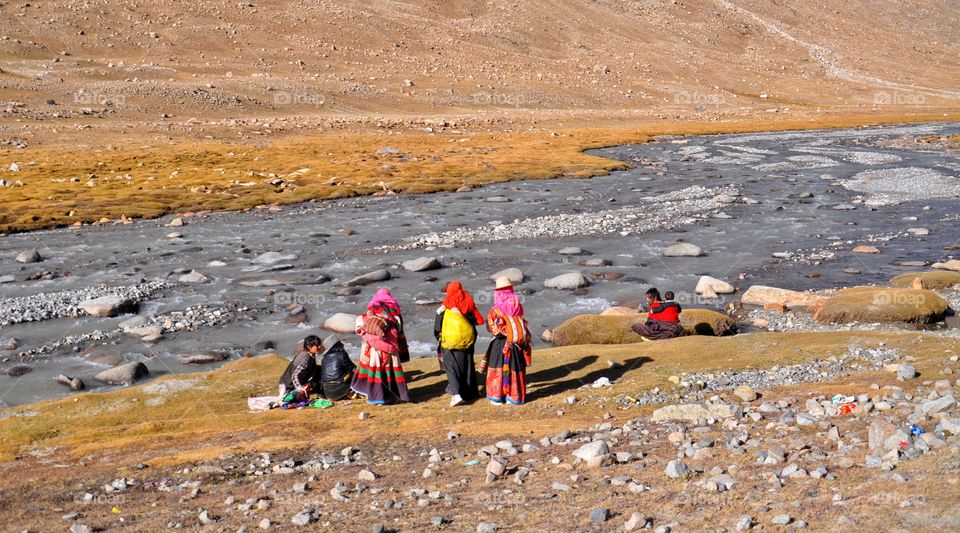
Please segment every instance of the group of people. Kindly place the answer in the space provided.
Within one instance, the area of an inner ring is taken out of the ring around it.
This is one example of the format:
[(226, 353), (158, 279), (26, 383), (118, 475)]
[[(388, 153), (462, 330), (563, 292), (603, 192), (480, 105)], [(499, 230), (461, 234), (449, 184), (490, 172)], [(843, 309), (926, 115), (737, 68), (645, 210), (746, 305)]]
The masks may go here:
[[(510, 279), (498, 277), (495, 281), (493, 305), (485, 317), (459, 281), (449, 282), (444, 289), (446, 295), (436, 314), (434, 326), (438, 357), (446, 374), (451, 407), (481, 398), (481, 387), (487, 400), (496, 405), (512, 404), (521, 406), (526, 400), (526, 371), (531, 362), (531, 337), (522, 305)], [(329, 402), (362, 396), (371, 405), (411, 401), (402, 365), (410, 359), (400, 306), (387, 288), (376, 291), (365, 312), (356, 318), (356, 332), (361, 341), (361, 351), (357, 365), (351, 361), (340, 339), (333, 335), (322, 341), (312, 334), (303, 341), (303, 349), (288, 366), (280, 379), (280, 394), (285, 404), (308, 404), (311, 393), (319, 395), (325, 407)], [(477, 327), (484, 326), (494, 336), (478, 365), (476, 359)]]
[[(434, 335), (438, 343), (437, 354), (446, 376), (451, 407), (484, 397), (495, 405), (522, 405), (526, 400), (526, 372), (531, 363), (531, 336), (522, 305), (510, 279), (498, 277), (495, 281), (493, 305), (485, 317), (480, 311), (471, 296), (458, 280), (448, 283), (444, 289), (446, 296), (437, 311), (434, 323)], [(358, 364), (353, 363), (339, 338), (335, 334), (322, 341), (312, 334), (303, 341), (303, 349), (289, 365), (280, 380), (280, 394), (285, 405), (308, 405), (311, 393), (321, 396), (313, 406), (326, 407), (333, 401), (362, 396), (371, 405), (411, 401), (403, 366), (410, 358), (400, 305), (387, 288), (381, 288), (374, 295), (363, 314), (357, 317), (355, 327), (361, 341), (361, 350)], [(632, 326), (632, 330), (644, 341), (662, 340), (687, 335), (680, 322), (681, 305), (674, 301), (674, 293), (668, 290), (662, 297), (656, 288), (650, 288), (644, 297), (649, 311), (647, 321)], [(478, 365), (476, 359), (477, 327), (485, 326), (493, 337)]]

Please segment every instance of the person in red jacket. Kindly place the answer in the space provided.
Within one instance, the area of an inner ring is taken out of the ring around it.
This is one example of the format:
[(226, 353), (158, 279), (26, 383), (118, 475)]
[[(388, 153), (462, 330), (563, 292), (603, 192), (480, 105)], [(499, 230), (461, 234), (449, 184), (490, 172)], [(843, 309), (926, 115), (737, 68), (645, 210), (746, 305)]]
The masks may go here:
[(674, 294), (669, 291), (665, 294), (666, 298), (662, 298), (657, 288), (651, 288), (645, 294), (649, 310), (647, 322), (634, 324), (631, 329), (640, 336), (643, 341), (661, 340), (684, 336), (686, 332), (680, 323), (681, 306), (673, 300)]

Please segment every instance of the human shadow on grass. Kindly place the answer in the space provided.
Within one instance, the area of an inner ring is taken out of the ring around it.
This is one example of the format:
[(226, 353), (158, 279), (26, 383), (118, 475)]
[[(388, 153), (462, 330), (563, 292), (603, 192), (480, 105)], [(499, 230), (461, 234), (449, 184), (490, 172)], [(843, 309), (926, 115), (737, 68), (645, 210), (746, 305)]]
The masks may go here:
[[(446, 374), (443, 370), (439, 369), (425, 373), (418, 371), (404, 372), (408, 379), (409, 391), (412, 403), (423, 403), (446, 394), (447, 383)], [(442, 375), (442, 379), (428, 385), (420, 386), (416, 385), (424, 380)], [(482, 379), (478, 374), (478, 380)]]
[(627, 372), (638, 368), (654, 360), (645, 356), (640, 356), (624, 361), (621, 366), (596, 370), (589, 373), (584, 376), (561, 380), (564, 377), (595, 362), (599, 356), (592, 355), (585, 357), (574, 363), (564, 365), (532, 374), (528, 378), (528, 383), (533, 384), (551, 381), (555, 381), (544, 386), (533, 389), (528, 396), (528, 401), (555, 396), (590, 384), (602, 377), (607, 377), (612, 382), (618, 380)]

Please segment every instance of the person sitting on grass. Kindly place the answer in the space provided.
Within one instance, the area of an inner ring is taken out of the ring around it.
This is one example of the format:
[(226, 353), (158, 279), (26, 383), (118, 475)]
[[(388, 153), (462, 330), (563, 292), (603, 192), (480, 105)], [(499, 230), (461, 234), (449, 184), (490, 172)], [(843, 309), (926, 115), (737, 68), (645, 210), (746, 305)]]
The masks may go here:
[(287, 367), (280, 378), (279, 395), (284, 403), (305, 402), (311, 391), (319, 391), (318, 382), (319, 375), (316, 357), (323, 349), (323, 344), (318, 336), (310, 335), (303, 340), (303, 349), (298, 353)]
[(666, 299), (662, 298), (657, 288), (652, 288), (647, 291), (645, 296), (649, 310), (647, 322), (634, 324), (631, 329), (640, 336), (643, 341), (662, 340), (678, 337), (686, 335), (686, 332), (680, 323), (679, 317), (682, 310), (681, 306), (673, 300), (674, 294), (670, 290), (666, 294)]
[(323, 346), (327, 347), (320, 362), (319, 376), (320, 386), (316, 391), (325, 399), (335, 401), (346, 399), (353, 394), (350, 388), (351, 378), (356, 367), (349, 357), (341, 340), (335, 335), (331, 335), (323, 340)]

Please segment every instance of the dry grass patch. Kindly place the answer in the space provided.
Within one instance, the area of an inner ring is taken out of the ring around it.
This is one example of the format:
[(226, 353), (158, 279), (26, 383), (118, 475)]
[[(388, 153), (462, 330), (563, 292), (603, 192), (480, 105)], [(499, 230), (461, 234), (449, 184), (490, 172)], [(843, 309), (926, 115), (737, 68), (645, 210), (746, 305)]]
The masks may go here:
[(838, 291), (835, 296), (824, 300), (814, 314), (815, 320), (822, 323), (880, 322), (887, 323), (914, 323), (925, 324), (938, 322), (944, 319), (949, 308), (948, 302), (931, 290), (902, 288), (855, 287)]
[[(69, 149), (44, 147), (0, 150), (0, 169), (16, 162), (22, 170), (3, 174), (5, 179), (22, 181), (24, 185), (0, 188), (0, 231), (23, 231), (110, 219), (155, 217), (175, 212), (246, 209), (261, 205), (282, 204), (383, 193), (424, 193), (454, 190), (463, 185), (476, 185), (523, 179), (584, 178), (626, 168), (625, 163), (584, 154), (585, 149), (649, 141), (653, 136), (668, 134), (710, 134), (855, 126), (900, 121), (906, 117), (843, 117), (818, 120), (765, 121), (735, 121), (723, 123), (675, 123), (627, 127), (560, 129), (552, 132), (494, 132), (461, 134), (412, 132), (389, 136), (369, 133), (343, 133), (287, 138), (264, 146), (240, 143), (175, 141), (167, 145), (128, 146), (115, 149), (92, 147)], [(385, 147), (396, 148), (396, 153), (378, 153)]]
[[(846, 353), (851, 346), (876, 347), (881, 342), (916, 358), (919, 371), (932, 372), (947, 354), (960, 350), (960, 340), (912, 333), (850, 332), (786, 333), (767, 332), (724, 337), (693, 336), (658, 342), (611, 346), (588, 345), (536, 350), (529, 373), (529, 403), (521, 408), (506, 410), (483, 403), (450, 410), (444, 390), (447, 381), (432, 358), (413, 361), (405, 368), (412, 377), (411, 392), (416, 404), (376, 407), (360, 402), (341, 402), (331, 409), (248, 413), (246, 397), (271, 393), (287, 361), (275, 355), (239, 360), (212, 372), (161, 377), (147, 384), (103, 393), (90, 393), (9, 409), (6, 413), (34, 416), (10, 416), (0, 421), (0, 461), (35, 460), (31, 455), (45, 450), (64, 460), (70, 457), (112, 457), (109, 468), (145, 462), (156, 465), (177, 464), (216, 457), (227, 451), (234, 453), (276, 450), (307, 446), (338, 446), (380, 439), (416, 438), (424, 434), (455, 430), (465, 436), (500, 434), (546, 435), (567, 428), (595, 423), (609, 399), (666, 386), (669, 375), (714, 369), (765, 368)], [(612, 388), (579, 390), (578, 395), (599, 401), (564, 405), (563, 397), (604, 376), (614, 381)], [(644, 410), (631, 410), (616, 416), (635, 417)], [(357, 421), (361, 410), (370, 414), (369, 421)], [(554, 415), (560, 406), (567, 412), (562, 418)], [(165, 386), (189, 381), (190, 387)], [(608, 361), (620, 364), (612, 369)]]
[(915, 279), (920, 278), (924, 288), (931, 289), (947, 289), (960, 284), (960, 272), (940, 271), (927, 271), (925, 272), (911, 272), (902, 274), (895, 277), (891, 280), (890, 284), (895, 287), (911, 287)]

